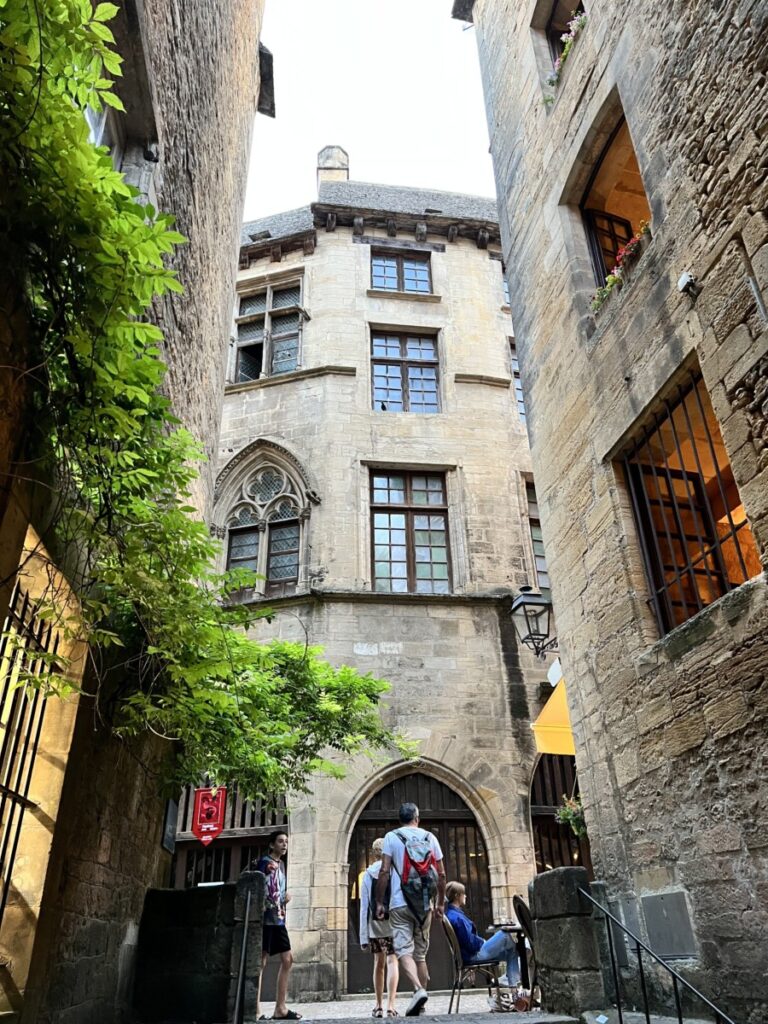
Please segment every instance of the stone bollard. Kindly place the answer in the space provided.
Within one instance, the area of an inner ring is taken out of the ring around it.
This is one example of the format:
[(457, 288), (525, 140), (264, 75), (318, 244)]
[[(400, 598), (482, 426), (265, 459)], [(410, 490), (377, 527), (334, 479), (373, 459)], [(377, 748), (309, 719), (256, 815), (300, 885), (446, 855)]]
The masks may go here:
[(601, 968), (597, 929), (592, 913), (592, 905), (579, 894), (579, 887), (589, 891), (589, 881), (586, 869), (579, 867), (563, 867), (537, 875), (530, 887), (532, 912), (535, 934), (534, 953), (544, 1009), (550, 1012), (565, 1013), (578, 1017), (583, 1011), (604, 1008), (607, 1003)]
[(248, 892), (251, 893), (245, 968), (244, 1001), (244, 1020), (254, 1019), (259, 980), (261, 971), (262, 947), (262, 933), (265, 877), (262, 872), (244, 871), (237, 882), (235, 902), (235, 924), (231, 952), (231, 981), (228, 1002), (228, 1020), (233, 1021), (241, 956), (244, 918)]

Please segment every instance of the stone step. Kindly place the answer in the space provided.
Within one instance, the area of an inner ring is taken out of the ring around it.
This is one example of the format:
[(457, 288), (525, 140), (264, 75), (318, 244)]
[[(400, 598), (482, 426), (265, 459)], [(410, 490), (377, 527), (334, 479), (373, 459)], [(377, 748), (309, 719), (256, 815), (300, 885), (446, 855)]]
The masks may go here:
[[(613, 1008), (609, 1010), (584, 1012), (581, 1016), (581, 1024), (619, 1024), (618, 1011)], [(623, 1024), (646, 1024), (646, 1017), (644, 1012), (623, 1010)], [(650, 1014), (650, 1024), (680, 1024), (677, 1016), (669, 1016)], [(683, 1017), (684, 1024), (713, 1024), (714, 1017)]]

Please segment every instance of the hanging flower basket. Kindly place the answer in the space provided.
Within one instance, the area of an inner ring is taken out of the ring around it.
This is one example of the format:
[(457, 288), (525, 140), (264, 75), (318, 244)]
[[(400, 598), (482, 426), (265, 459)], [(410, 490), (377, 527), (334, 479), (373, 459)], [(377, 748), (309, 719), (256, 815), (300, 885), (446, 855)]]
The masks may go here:
[(650, 225), (646, 222), (641, 220), (639, 230), (618, 252), (615, 266), (607, 277), (603, 286), (598, 287), (590, 302), (590, 309), (595, 315), (599, 312), (614, 290), (619, 290), (625, 282), (631, 267), (639, 258), (650, 237)]
[(588, 835), (582, 805), (578, 797), (570, 798), (563, 795), (563, 804), (557, 810), (555, 815), (556, 819), (559, 823), (569, 825), (573, 834), (579, 838), (584, 838)]

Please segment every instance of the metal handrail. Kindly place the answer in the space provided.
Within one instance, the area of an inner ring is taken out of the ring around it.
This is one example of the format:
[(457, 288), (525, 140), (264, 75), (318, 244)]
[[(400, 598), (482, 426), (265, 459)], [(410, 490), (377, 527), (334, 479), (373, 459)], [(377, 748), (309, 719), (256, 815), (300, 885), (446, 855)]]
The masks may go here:
[(249, 888), (246, 894), (245, 910), (243, 920), (243, 931), (236, 987), (236, 993), (233, 1017), (233, 1024), (243, 1024), (244, 1018), (245, 988), (245, 975), (247, 955), (247, 949), (249, 922), (252, 894)]
[[(681, 975), (672, 968), (657, 954), (590, 894), (580, 886), (578, 891), (600, 910), (604, 917), (614, 923), (634, 942), (638, 960), (640, 980), (644, 1003), (644, 1011), (647, 1024), (651, 1024), (644, 970), (642, 960), (642, 949), (648, 954), (672, 976), (676, 1008), (679, 1024), (684, 1024), (678, 983), (688, 990), (714, 1012), (716, 1024), (735, 1024), (735, 1022)], [(612, 930), (606, 921), (610, 956), (616, 994), (619, 1024), (623, 1024), (623, 1016), (618, 974), (616, 962)]]

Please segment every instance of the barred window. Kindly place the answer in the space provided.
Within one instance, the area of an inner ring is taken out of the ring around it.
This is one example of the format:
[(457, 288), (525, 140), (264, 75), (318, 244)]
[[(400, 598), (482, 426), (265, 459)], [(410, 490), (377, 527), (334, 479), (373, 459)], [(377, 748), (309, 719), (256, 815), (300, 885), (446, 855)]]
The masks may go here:
[(548, 594), (550, 589), (550, 583), (541, 527), (537, 498), (534, 483), (528, 480), (526, 487), (529, 526), (532, 543), (535, 567), (536, 583), (540, 592)]
[(663, 406), (625, 455), (623, 460), (651, 592), (650, 600), (662, 635), (685, 621), (712, 602), (762, 571), (758, 552), (735, 481), (711, 402), (700, 375), (695, 372)]
[(235, 382), (240, 383), (256, 380), (265, 375), (278, 375), (298, 368), (300, 330), (302, 314), (300, 281), (268, 287), (258, 292), (241, 296), (237, 321), (237, 351), (235, 373)]
[(382, 290), (421, 293), (431, 293), (430, 257), (428, 253), (398, 254), (373, 252), (371, 259), (371, 274), (372, 288)]
[(247, 568), (265, 577), (264, 591), (269, 596), (283, 596), (294, 592), (299, 576), (301, 541), (300, 497), (296, 485), (286, 472), (278, 466), (267, 465), (255, 471), (245, 484), (240, 504), (233, 510), (228, 523), (228, 547), (227, 568)]
[(451, 586), (445, 478), (443, 474), (377, 470), (371, 474), (371, 504), (373, 547), (372, 558), (374, 590), (378, 592), (428, 594), (450, 594)]
[(439, 411), (437, 338), (424, 336), (374, 333), (372, 337), (372, 372), (373, 406), (375, 410), (398, 412), (434, 413)]

